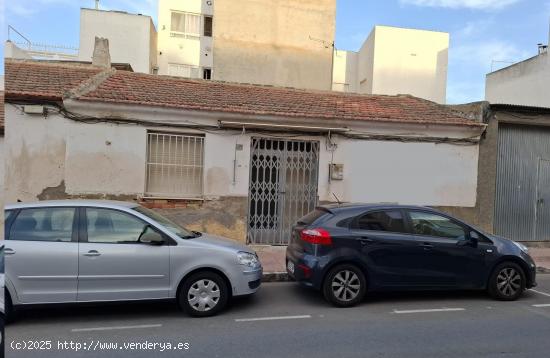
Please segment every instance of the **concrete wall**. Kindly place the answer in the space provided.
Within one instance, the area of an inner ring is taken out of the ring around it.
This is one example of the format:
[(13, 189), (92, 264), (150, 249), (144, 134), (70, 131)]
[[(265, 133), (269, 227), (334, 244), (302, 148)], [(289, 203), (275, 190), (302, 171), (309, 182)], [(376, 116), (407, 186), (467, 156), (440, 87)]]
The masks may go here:
[(216, 0), (214, 6), (214, 79), (227, 81), (301, 88), (331, 90), (332, 53), (335, 30), (335, 22), (336, 0)]
[(26, 52), (21, 49), (15, 44), (9, 40), (5, 42), (4, 55), (5, 58), (20, 59), (32, 59), (32, 57)]
[[(446, 103), (446, 93), (448, 58), (449, 34), (440, 32), (380, 26), (376, 26), (357, 53), (357, 67), (352, 75), (348, 69), (341, 65), (341, 61), (335, 61), (334, 72), (334, 79), (349, 78), (349, 83), (356, 82), (348, 87), (355, 87), (358, 93), (395, 95), (396, 94), (408, 94), (439, 103)], [(336, 90), (340, 90), (339, 86), (332, 86)]]
[(120, 12), (89, 9), (81, 9), (80, 22), (80, 42), (78, 59), (82, 61), (91, 61), (94, 47), (95, 36), (109, 38), (111, 61), (117, 63), (130, 63), (135, 72), (152, 73), (152, 69), (156, 66), (156, 39), (156, 30), (150, 16), (137, 15)]
[[(194, 66), (198, 68), (198, 78), (202, 78), (202, 68), (213, 68), (213, 50), (212, 37), (208, 37), (202, 36), (204, 25), (204, 15), (213, 16), (213, 9), (215, 0), (210, 1), (206, 0), (158, 0), (158, 14), (159, 18), (158, 29), (158, 54), (159, 74), (166, 75), (175, 75), (170, 69), (170, 64)], [(172, 11), (182, 12), (201, 15), (201, 36), (195, 37), (184, 37), (175, 35), (171, 31), (171, 17)], [(214, 20), (214, 26), (216, 26), (216, 20)]]
[(492, 103), (524, 105), (527, 106), (550, 107), (550, 56), (547, 52), (530, 59), (491, 73), (486, 76), (486, 100)]

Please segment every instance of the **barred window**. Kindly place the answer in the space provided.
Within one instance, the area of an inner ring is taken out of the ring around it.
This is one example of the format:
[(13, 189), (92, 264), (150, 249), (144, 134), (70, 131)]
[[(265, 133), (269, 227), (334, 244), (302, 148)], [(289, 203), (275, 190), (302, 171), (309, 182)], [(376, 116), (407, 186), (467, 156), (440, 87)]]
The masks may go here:
[(201, 197), (203, 193), (203, 165), (204, 137), (200, 136), (173, 134), (153, 133), (148, 133), (147, 154), (147, 181), (146, 194), (150, 197), (179, 198), (194, 198)]

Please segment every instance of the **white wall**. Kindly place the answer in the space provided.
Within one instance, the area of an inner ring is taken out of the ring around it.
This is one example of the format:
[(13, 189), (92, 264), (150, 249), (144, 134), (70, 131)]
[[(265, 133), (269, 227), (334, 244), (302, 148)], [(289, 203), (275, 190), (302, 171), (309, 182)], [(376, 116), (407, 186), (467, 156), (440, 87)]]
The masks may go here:
[(401, 204), (420, 205), (474, 207), (476, 202), (478, 147), (427, 143), (405, 143), (381, 141), (339, 140), (339, 145), (334, 154), (334, 163), (344, 164), (344, 180), (328, 182), (328, 165), (330, 158), (327, 153), (322, 153), (321, 161), (320, 200), (333, 201), (332, 191), (343, 201), (360, 202), (396, 202)]
[(486, 92), (485, 99), (491, 103), (520, 105), (542, 107), (550, 107), (550, 56), (547, 52), (530, 59), (489, 74), (486, 77)]
[(6, 58), (19, 59), (31, 59), (33, 58), (24, 51), (17, 46), (17, 45), (10, 41), (6, 41), (4, 51), (4, 57)]
[(332, 90), (342, 92), (357, 92), (357, 69), (358, 53), (352, 51), (336, 50), (334, 52), (334, 61), (333, 66), (334, 70), (333, 75), (333, 85)]
[[(202, 68), (213, 68), (213, 48), (212, 37), (208, 37), (202, 36), (204, 27), (204, 15), (212, 16), (213, 12), (213, 6), (214, 0), (210, 1), (206, 0), (158, 0), (158, 14), (159, 18), (158, 27), (158, 55), (159, 74), (166, 75), (170, 74), (170, 64), (188, 65), (198, 67), (198, 78), (202, 78)], [(191, 38), (177, 37), (171, 35), (171, 14), (173, 10), (183, 12), (201, 15), (201, 36)]]
[[(41, 116), (22, 115), (12, 106), (7, 106), (6, 117), (9, 133), (7, 137), (8, 151), (6, 155), (7, 171), (8, 202), (33, 200), (48, 187), (56, 187), (64, 180), (67, 194), (80, 194), (143, 195), (145, 184), (146, 127), (108, 124), (81, 124), (51, 114), (45, 119)], [(333, 192), (343, 201), (396, 202), (411, 204), (450, 206), (474, 206), (476, 198), (478, 147), (442, 144), (352, 140), (336, 136), (332, 137), (338, 148), (332, 153), (328, 150), (323, 136), (304, 136), (298, 138), (320, 141), (319, 176), (319, 200), (334, 201)], [(248, 196), (251, 131), (243, 134), (239, 131), (230, 132), (205, 132), (204, 173), (204, 195), (208, 199), (225, 196)], [(389, 125), (385, 128), (368, 123), (344, 123), (349, 127), (364, 131), (368, 127), (372, 133), (391, 134), (403, 133), (449, 137), (474, 135), (465, 133), (460, 129), (418, 126)], [(203, 124), (216, 124), (218, 120), (183, 115), (181, 111), (155, 110), (147, 112), (124, 113), (126, 117), (154, 121), (181, 123), (186, 120)], [(344, 181), (328, 181), (328, 168), (333, 155), (335, 163), (344, 164)], [(147, 129), (186, 133), (201, 133), (188, 129), (151, 127)], [(90, 111), (85, 114), (117, 113), (107, 106), (103, 111)], [(242, 150), (236, 152), (236, 144), (242, 144)], [(69, 107), (72, 111), (79, 112), (78, 108)]]
[(82, 8), (80, 16), (80, 41), (78, 58), (82, 61), (91, 61), (94, 48), (95, 36), (109, 38), (110, 53), (112, 62), (119, 63), (130, 63), (135, 72), (151, 73), (157, 62), (156, 35), (156, 30), (150, 16), (136, 15), (113, 11), (107, 11)]
[(333, 89), (338, 90), (343, 89), (336, 83), (344, 77), (351, 84), (349, 88), (356, 88), (357, 93), (391, 95), (408, 94), (440, 103), (446, 103), (446, 93), (449, 37), (448, 33), (381, 26), (376, 26), (365, 41), (358, 52), (347, 52), (348, 57), (353, 53), (356, 58), (356, 67), (353, 71), (343, 65), (343, 56), (338, 55), (339, 51), (335, 53)]

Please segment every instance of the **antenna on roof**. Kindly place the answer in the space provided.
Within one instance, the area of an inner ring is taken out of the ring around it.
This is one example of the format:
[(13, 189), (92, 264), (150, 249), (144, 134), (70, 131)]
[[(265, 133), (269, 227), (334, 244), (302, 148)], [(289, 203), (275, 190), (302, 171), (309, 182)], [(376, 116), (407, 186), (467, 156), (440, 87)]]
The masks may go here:
[(338, 204), (339, 205), (343, 204), (342, 203), (339, 199), (334, 192), (332, 194), (335, 198)]

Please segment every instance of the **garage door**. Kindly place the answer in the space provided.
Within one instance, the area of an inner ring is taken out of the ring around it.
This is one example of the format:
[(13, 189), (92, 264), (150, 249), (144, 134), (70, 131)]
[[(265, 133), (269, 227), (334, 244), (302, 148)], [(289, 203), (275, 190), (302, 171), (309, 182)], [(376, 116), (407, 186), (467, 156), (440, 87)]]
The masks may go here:
[(530, 126), (506, 125), (500, 124), (499, 129), (499, 141), (497, 169), (494, 230), (496, 234), (504, 236), (517, 241), (550, 241), (550, 128)]

